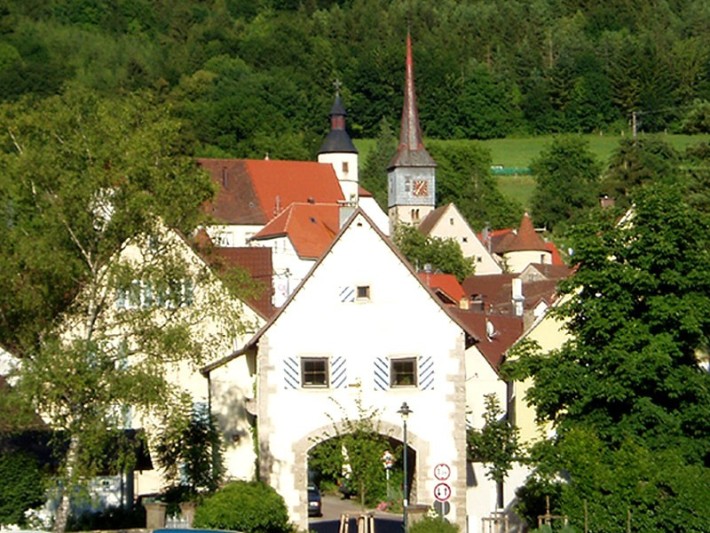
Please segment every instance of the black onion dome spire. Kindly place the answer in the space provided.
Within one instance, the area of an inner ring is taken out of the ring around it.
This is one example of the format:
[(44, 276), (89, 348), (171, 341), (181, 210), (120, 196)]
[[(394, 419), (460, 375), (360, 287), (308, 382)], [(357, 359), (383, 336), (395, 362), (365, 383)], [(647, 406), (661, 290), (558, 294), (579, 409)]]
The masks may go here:
[(347, 114), (338, 90), (336, 90), (335, 100), (331, 109), (330, 115), (331, 121), (331, 129), (320, 148), (317, 154), (332, 153), (353, 153), (357, 154), (358, 152), (353, 143), (346, 130), (345, 123), (345, 118)]

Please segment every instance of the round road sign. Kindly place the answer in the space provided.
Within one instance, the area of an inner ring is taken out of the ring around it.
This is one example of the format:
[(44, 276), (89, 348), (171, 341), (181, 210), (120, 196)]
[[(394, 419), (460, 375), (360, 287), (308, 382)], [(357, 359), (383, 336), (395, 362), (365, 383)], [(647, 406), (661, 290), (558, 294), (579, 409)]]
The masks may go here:
[(434, 475), (437, 480), (446, 481), (449, 477), (451, 472), (450, 468), (447, 464), (441, 463), (436, 465), (434, 469)]
[(445, 501), (449, 499), (451, 495), (451, 489), (449, 485), (445, 483), (440, 483), (435, 486), (434, 490), (434, 494), (435, 498), (439, 501)]

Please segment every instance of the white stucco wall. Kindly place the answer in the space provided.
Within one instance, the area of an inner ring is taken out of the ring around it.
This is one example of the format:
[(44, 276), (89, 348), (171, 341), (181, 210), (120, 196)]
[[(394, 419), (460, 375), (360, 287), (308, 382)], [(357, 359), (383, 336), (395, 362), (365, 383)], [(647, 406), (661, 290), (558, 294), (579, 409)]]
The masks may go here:
[(485, 395), (494, 394), (497, 398), (501, 409), (505, 411), (507, 403), (507, 388), (506, 384), (495, 371), (480, 352), (475, 345), (466, 350), (466, 384), (467, 422), (473, 427), (480, 429), (484, 424), (483, 415), (485, 411)]
[(445, 239), (453, 239), (458, 243), (464, 256), (468, 258), (473, 258), (476, 275), (499, 274), (503, 271), (500, 266), (494, 259), (477, 237), (474, 232), (455, 206), (449, 204), (444, 214), (434, 226), (429, 233), (430, 236)]
[[(365, 409), (377, 408), (382, 430), (401, 440), (402, 436), (399, 408), (405, 400), (413, 411), (409, 421), (409, 443), (417, 452), (411, 503), (432, 503), (435, 480), (432, 469), (441, 462), (451, 465), (452, 513), (449, 517), (463, 525), (465, 518), (465, 401), (463, 333), (363, 218), (359, 215), (260, 340), (258, 359), (258, 416), (262, 477), (282, 494), (294, 523), (305, 530), (307, 525), (306, 488), (306, 453), (325, 432), (332, 432), (333, 422), (344, 414), (358, 419), (357, 399)], [(435, 369), (432, 384), (424, 390), (422, 386), (380, 390), (375, 381), (376, 360), (394, 356), (411, 356), (428, 359)], [(284, 372), (290, 358), (316, 356), (345, 359), (345, 380), (326, 389), (291, 388)], [(366, 301), (342, 301), (343, 288), (359, 286), (370, 286), (370, 299)]]
[(368, 216), (383, 234), (389, 235), (389, 217), (376, 201), (373, 197), (361, 197), (359, 200), (359, 206)]
[(318, 155), (318, 163), (331, 163), (339, 181), (343, 195), (346, 201), (358, 202), (358, 179), (358, 153), (323, 153)]
[(250, 246), (249, 239), (259, 232), (264, 227), (261, 225), (226, 225), (214, 224), (205, 226), (205, 230), (216, 247), (239, 247)]
[(272, 302), (275, 307), (281, 307), (286, 300), (306, 276), (316, 262), (313, 258), (301, 259), (288, 236), (280, 236), (269, 239), (261, 239), (257, 241), (252, 241), (251, 246), (268, 247), (272, 249), (273, 289), (274, 289)]
[(519, 251), (509, 252), (505, 254), (503, 260), (507, 266), (508, 272), (517, 274), (522, 272), (529, 264), (536, 263), (551, 264), (552, 260), (552, 257), (550, 252), (538, 250), (539, 251)]

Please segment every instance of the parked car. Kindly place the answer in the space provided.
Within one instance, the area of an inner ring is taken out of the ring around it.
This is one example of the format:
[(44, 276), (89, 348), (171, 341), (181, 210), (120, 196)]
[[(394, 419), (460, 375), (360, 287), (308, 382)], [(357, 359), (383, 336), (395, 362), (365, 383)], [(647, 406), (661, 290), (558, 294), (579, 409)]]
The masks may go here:
[(318, 517), (322, 516), (322, 500), (320, 490), (314, 485), (308, 485), (308, 517)]

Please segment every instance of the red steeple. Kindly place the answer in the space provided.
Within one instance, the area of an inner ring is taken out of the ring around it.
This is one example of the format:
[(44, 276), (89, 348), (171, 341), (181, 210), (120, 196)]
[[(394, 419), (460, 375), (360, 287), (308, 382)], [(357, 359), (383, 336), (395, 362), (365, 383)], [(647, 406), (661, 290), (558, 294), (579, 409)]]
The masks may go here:
[(406, 45), (406, 71), (405, 90), (402, 114), (399, 146), (396, 154), (389, 164), (390, 168), (397, 167), (417, 166), (432, 167), (436, 164), (423, 145), (421, 130), (419, 121), (414, 80), (414, 72), (411, 37), (408, 31)]

